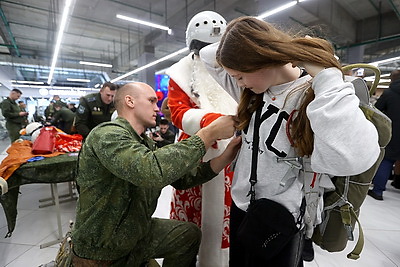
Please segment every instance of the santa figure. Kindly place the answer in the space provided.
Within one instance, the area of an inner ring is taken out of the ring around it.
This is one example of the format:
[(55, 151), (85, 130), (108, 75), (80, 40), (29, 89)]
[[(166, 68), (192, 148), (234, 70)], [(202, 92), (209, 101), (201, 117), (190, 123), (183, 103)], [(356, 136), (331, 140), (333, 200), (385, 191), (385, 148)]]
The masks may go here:
[[(168, 69), (167, 73), (170, 77), (168, 99), (168, 105), (171, 112), (171, 117), (173, 124), (182, 130), (179, 140), (184, 139), (194, 134), (201, 128), (206, 126), (219, 117), (225, 115), (235, 115), (237, 111), (237, 104), (209, 74), (199, 56), (200, 49), (209, 44), (219, 41), (226, 28), (226, 21), (220, 14), (210, 11), (204, 11), (195, 15), (188, 24), (186, 32), (186, 43), (191, 52), (185, 57)], [(199, 251), (198, 266), (213, 267), (228, 266), (229, 254), (229, 222), (231, 199), (230, 190), (233, 174), (228, 165), (217, 177), (201, 186), (195, 187), (188, 190), (174, 190), (171, 207), (171, 219), (193, 222), (202, 228), (202, 240)], [(225, 149), (230, 140), (220, 140), (209, 149), (202, 161), (207, 161), (221, 154)]]

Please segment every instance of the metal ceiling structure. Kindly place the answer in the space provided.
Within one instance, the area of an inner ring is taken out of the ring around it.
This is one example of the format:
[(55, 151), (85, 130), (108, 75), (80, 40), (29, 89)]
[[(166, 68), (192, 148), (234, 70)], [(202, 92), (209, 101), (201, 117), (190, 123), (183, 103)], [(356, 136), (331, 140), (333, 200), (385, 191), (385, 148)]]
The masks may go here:
[[(63, 86), (89, 88), (108, 80), (114, 79), (130, 71), (185, 47), (185, 34), (186, 26), (191, 17), (202, 10), (213, 10), (224, 16), (228, 21), (239, 16), (248, 15), (255, 16), (283, 5), (292, 0), (241, 0), (235, 1), (215, 0), (73, 0), (58, 59), (55, 74), (50, 86)], [(264, 19), (286, 29), (315, 34), (331, 41), (343, 63), (370, 62), (393, 57), (400, 56), (400, 0), (309, 0), (297, 2), (295, 6)], [(18, 87), (18, 84), (12, 84), (10, 80), (42, 82), (46, 84), (65, 0), (0, 0), (0, 82), (8, 88)], [(122, 20), (116, 17), (117, 13), (167, 26), (172, 29), (172, 34), (156, 29)], [(144, 79), (140, 75), (144, 72), (153, 72), (164, 69), (185, 55), (178, 55), (149, 69), (130, 76), (125, 79), (131, 80)], [(80, 65), (79, 60), (112, 64), (112, 68)], [(400, 67), (400, 59), (381, 66), (384, 72)], [(77, 78), (90, 80), (84, 83), (68, 81), (67, 78)]]

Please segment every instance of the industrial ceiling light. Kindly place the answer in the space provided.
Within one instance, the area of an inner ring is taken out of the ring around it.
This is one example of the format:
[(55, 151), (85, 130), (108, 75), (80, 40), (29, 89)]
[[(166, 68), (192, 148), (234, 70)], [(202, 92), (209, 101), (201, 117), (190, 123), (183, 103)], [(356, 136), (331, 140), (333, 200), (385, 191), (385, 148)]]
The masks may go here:
[(168, 55), (164, 57), (154, 61), (136, 69), (118, 77), (110, 81), (113, 83), (127, 77), (140, 71), (155, 65), (161, 62), (169, 59), (179, 54), (186, 52), (190, 51), (189, 50), (186, 46), (185, 48), (179, 50)]
[(156, 28), (167, 31), (169, 35), (170, 34), (172, 33), (172, 31), (169, 27), (157, 24), (150, 22), (145, 21), (137, 19), (122, 15), (118, 14), (115, 16), (120, 19), (126, 20), (132, 22), (137, 23), (148, 26)]
[(51, 66), (50, 71), (48, 78), (47, 83), (50, 84), (53, 77), (55, 68), (57, 61), (58, 56), (61, 45), (61, 43), (68, 16), (68, 15), (72, 0), (66, 0), (63, 12), (59, 30), (58, 33), (55, 47)]
[(261, 19), (261, 20), (266, 18), (270, 16), (285, 10), (297, 4), (308, 0), (293, 0), (295, 1), (288, 2), (288, 3), (276, 8), (272, 10), (267, 11), (263, 13), (256, 17), (256, 18)]
[(97, 90), (91, 87), (74, 87), (62, 86), (58, 86), (44, 85), (46, 86), (40, 85), (18, 85), (17, 88), (31, 88), (54, 89), (73, 89), (86, 91), (90, 91)]
[(44, 82), (34, 81), (27, 81), (15, 80), (11, 80), (12, 83), (23, 84), (44, 84)]
[(71, 78), (67, 78), (67, 81), (78, 82), (83, 82), (86, 83), (91, 81), (88, 79), (83, 79)]
[(86, 65), (98, 66), (101, 67), (112, 68), (112, 65), (110, 64), (101, 63), (91, 62), (83, 61), (79, 61), (79, 64)]

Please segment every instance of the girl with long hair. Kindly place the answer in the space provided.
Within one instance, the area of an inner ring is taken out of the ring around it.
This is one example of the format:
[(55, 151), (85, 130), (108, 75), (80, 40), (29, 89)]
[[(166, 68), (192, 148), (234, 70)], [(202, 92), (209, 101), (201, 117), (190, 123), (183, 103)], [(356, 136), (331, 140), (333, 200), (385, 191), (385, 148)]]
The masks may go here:
[(301, 205), (303, 197), (302, 182), (297, 178), (297, 174), (283, 158), (311, 156), (311, 167), (314, 172), (340, 176), (353, 175), (363, 172), (375, 163), (379, 155), (378, 136), (376, 129), (365, 117), (358, 107), (359, 102), (352, 84), (344, 81), (340, 63), (334, 56), (334, 51), (329, 42), (318, 38), (292, 36), (259, 19), (252, 17), (241, 17), (230, 22), (219, 44), (206, 47), (201, 50), (200, 55), (214, 78), (239, 102), (238, 113), (242, 138), (242, 146), (236, 162), (232, 187), (232, 199), (230, 231), (230, 266), (303, 266), (301, 255), (305, 225), (299, 227), (299, 231), (280, 249), (267, 259), (253, 248), (246, 245), (238, 235), (238, 230), (250, 203), (251, 191), (249, 179), (254, 176), (258, 179), (253, 188), (256, 199), (265, 198), (281, 205), (290, 212), (295, 222), (302, 219)]

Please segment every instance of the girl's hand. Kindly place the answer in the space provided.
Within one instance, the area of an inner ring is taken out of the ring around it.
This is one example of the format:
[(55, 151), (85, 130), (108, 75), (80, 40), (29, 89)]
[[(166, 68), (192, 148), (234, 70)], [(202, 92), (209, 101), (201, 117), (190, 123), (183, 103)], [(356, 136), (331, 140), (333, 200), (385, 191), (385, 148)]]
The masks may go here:
[(306, 62), (294, 62), (292, 63), (293, 67), (297, 67), (304, 68), (310, 76), (314, 77), (321, 71), (325, 69), (323, 66), (318, 65)]
[[(297, 67), (304, 68), (310, 76), (315, 77), (321, 70), (326, 69), (322, 66), (306, 62), (293, 62), (293, 67)], [(305, 38), (310, 39), (312, 39), (312, 37), (308, 35), (306, 35)]]

